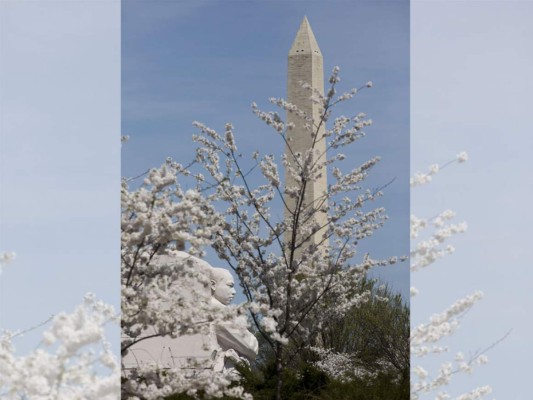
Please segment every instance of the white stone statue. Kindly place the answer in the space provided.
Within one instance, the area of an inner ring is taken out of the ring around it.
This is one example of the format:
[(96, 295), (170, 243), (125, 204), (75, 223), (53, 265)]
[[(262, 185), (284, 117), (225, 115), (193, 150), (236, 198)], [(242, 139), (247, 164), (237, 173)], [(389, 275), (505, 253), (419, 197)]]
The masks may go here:
[[(173, 339), (169, 336), (156, 336), (141, 341), (130, 348), (128, 352), (122, 359), (122, 365), (125, 370), (138, 367), (144, 364), (157, 364), (164, 368), (187, 367), (183, 363), (190, 359), (195, 359), (199, 361), (211, 360), (214, 371), (224, 371), (235, 372), (234, 365), (239, 362), (249, 362), (255, 360), (258, 353), (258, 342), (254, 335), (244, 328), (246, 324), (246, 316), (239, 316), (237, 320), (233, 320), (218, 324), (213, 324), (210, 328), (210, 335), (197, 334), (181, 336)], [(236, 293), (233, 277), (228, 270), (221, 268), (214, 268), (205, 261), (192, 256), (184, 252), (179, 252), (174, 256), (162, 256), (156, 262), (163, 263), (167, 265), (178, 264), (192, 259), (199, 270), (210, 277), (210, 288), (206, 288), (199, 282), (196, 288), (191, 287), (191, 293), (205, 293), (205, 301), (209, 302), (216, 307), (227, 307), (234, 298)], [(152, 336), (157, 335), (156, 327), (149, 327), (141, 336)]]
[[(207, 361), (211, 360), (210, 341), (210, 336), (201, 334), (185, 335), (175, 338), (159, 335), (155, 326), (148, 326), (137, 339), (143, 339), (130, 347), (126, 355), (122, 357), (122, 366), (124, 370), (134, 369), (144, 365), (152, 365), (156, 364), (164, 368), (184, 368), (190, 359), (201, 361)], [(203, 260), (179, 250), (172, 255), (157, 256), (153, 262), (161, 265), (178, 267), (182, 263), (192, 261), (196, 270), (208, 278), (211, 265)], [(210, 288), (204, 285), (208, 280), (204, 283), (190, 279), (188, 283), (188, 291), (180, 293), (189, 299), (198, 297), (206, 302), (210, 300)], [(173, 310), (162, 303), (161, 307), (169, 313)]]
[[(214, 324), (211, 328), (211, 343), (213, 350), (213, 357), (215, 361), (214, 371), (221, 371), (225, 370), (234, 371), (235, 364), (239, 362), (249, 362), (254, 361), (258, 353), (258, 342), (255, 336), (246, 329), (236, 328), (236, 325), (245, 326), (245, 316), (238, 316), (242, 321), (230, 321), (218, 324)], [(230, 304), (236, 294), (233, 277), (228, 270), (221, 268), (210, 268), (211, 290), (211, 304), (218, 307), (224, 307)]]

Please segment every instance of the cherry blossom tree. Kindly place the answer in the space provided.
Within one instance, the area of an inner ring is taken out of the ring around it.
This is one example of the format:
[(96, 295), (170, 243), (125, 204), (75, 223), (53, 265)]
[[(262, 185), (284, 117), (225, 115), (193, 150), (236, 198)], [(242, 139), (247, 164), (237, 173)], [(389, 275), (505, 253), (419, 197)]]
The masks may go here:
[[(487, 363), (488, 359), (484, 353), (493, 347), (496, 343), (467, 357), (462, 352), (458, 352), (452, 360), (442, 363), (434, 375), (419, 364), (426, 358), (432, 355), (449, 352), (449, 349), (439, 344), (446, 338), (454, 334), (460, 326), (461, 319), (483, 296), (483, 292), (478, 291), (458, 300), (442, 312), (433, 314), (427, 322), (412, 327), (410, 340), (411, 344), (412, 371), (411, 376), (411, 400), (421, 399), (425, 395), (433, 394), (436, 399), (442, 400), (451, 398), (445, 387), (450, 384), (454, 375), (458, 373), (469, 373), (477, 366)], [(449, 242), (454, 236), (465, 232), (467, 228), (466, 222), (455, 223), (455, 213), (449, 209), (431, 218), (421, 218), (411, 215), (411, 272), (416, 272), (431, 265), (443, 257), (451, 254), (456, 250)], [(430, 166), (427, 173), (416, 173), (410, 183), (412, 188), (428, 184), (439, 171), (455, 162), (462, 163), (468, 160), (468, 153), (462, 152), (452, 160), (440, 166), (436, 164)], [(461, 395), (455, 398), (462, 400), (471, 400), (478, 399), (492, 392), (491, 386), (481, 386)], [(416, 288), (411, 286), (411, 297), (417, 296), (420, 291)]]
[[(332, 113), (337, 105), (348, 100), (365, 88), (371, 88), (372, 82), (338, 96), (335, 89), (340, 80), (337, 66), (329, 79), (330, 87), (325, 96), (304, 82), (311, 100), (321, 107), (320, 116), (317, 120), (283, 99), (269, 99), (281, 111), (293, 114), (313, 140), (312, 146), (303, 153), (295, 152), (287, 134), (295, 125), (284, 121), (277, 111), (261, 111), (256, 104), (252, 104), (253, 112), (270, 127), (287, 148), (287, 153), (277, 161), (275, 155), (254, 152), (250, 163), (239, 152), (231, 124), (227, 124), (222, 134), (198, 122), (193, 123), (200, 131), (194, 138), (198, 145), (195, 161), (205, 169), (196, 175), (201, 189), (221, 210), (224, 221), (214, 233), (212, 247), (238, 276), (248, 302), (247, 306), (258, 333), (268, 344), (275, 355), (277, 378), (277, 399), (281, 398), (283, 372), (303, 349), (315, 342), (322, 327), (368, 299), (371, 292), (353, 293), (367, 271), (374, 266), (394, 264), (399, 259), (377, 260), (366, 254), (359, 254), (359, 242), (372, 234), (384, 224), (386, 216), (383, 208), (369, 208), (368, 204), (382, 195), (380, 190), (364, 190), (361, 185), (373, 166), (380, 162), (377, 156), (344, 174), (337, 165), (347, 157), (341, 152), (366, 134), (364, 129), (373, 123), (362, 113), (348, 117), (340, 116), (332, 120)], [(316, 198), (310, 198), (306, 186), (327, 171), (331, 171), (332, 183)], [(289, 184), (283, 184), (279, 172), (282, 166), (290, 177)], [(316, 143), (326, 140), (326, 152), (321, 154)], [(280, 208), (286, 218), (275, 218), (273, 210)], [(323, 129), (327, 122), (331, 122), (331, 128)], [(309, 240), (316, 234), (320, 241)]]
[[(120, 397), (120, 365), (106, 337), (105, 326), (110, 323), (118, 323), (118, 316), (112, 307), (96, 299), (95, 295), (88, 293), (83, 302), (71, 313), (60, 313), (38, 326), (46, 326), (42, 341), (35, 350), (26, 355), (18, 355), (15, 350), (16, 339), (28, 331), (3, 331), (0, 335), (0, 398), (7, 399), (63, 400), (76, 398), (114, 400)], [(14, 253), (0, 253), (0, 267), (5, 265), (14, 258)]]

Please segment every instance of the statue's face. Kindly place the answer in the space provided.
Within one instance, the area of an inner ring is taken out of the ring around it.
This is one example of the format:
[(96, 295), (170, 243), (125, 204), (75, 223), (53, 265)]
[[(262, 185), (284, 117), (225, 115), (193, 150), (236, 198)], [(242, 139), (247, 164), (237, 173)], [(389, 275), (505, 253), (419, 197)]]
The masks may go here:
[(227, 270), (226, 273), (221, 274), (218, 278), (216, 282), (213, 282), (213, 296), (220, 302), (225, 305), (229, 305), (235, 296), (236, 292), (234, 288), (234, 281), (232, 276)]

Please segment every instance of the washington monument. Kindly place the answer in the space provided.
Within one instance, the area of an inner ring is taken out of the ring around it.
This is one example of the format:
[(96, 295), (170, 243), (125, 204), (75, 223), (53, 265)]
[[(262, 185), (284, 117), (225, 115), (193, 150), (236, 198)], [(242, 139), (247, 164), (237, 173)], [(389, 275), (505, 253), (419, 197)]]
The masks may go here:
[[(314, 154), (313, 163), (323, 163), (326, 159), (326, 142), (324, 137), (325, 125), (321, 118), (323, 111), (323, 104), (311, 101), (312, 90), (302, 87), (303, 82), (309, 84), (323, 96), (324, 90), (323, 57), (308, 20), (304, 17), (288, 55), (288, 69), (287, 96), (288, 102), (296, 105), (298, 109), (305, 112), (313, 121), (306, 120), (292, 112), (287, 112), (287, 123), (294, 123), (294, 128), (287, 131), (287, 137), (288, 145), (285, 150), (286, 158), (292, 166), (296, 165), (295, 155), (300, 152), (304, 157), (311, 148)], [(311, 208), (317, 210), (326, 205), (324, 195), (327, 189), (327, 174), (325, 166), (319, 168), (319, 174), (305, 182), (305, 194), (302, 208)], [(309, 244), (321, 245), (324, 249), (328, 242), (321, 237), (326, 229), (321, 229), (310, 237)], [(296, 200), (286, 197), (289, 210), (285, 209), (285, 216), (288, 221), (294, 217), (291, 213), (298, 208)], [(322, 227), (327, 223), (327, 213), (322, 211), (316, 211), (312, 219)], [(287, 188), (299, 186), (287, 168), (285, 172), (285, 180)], [(287, 232), (291, 235), (291, 229)]]

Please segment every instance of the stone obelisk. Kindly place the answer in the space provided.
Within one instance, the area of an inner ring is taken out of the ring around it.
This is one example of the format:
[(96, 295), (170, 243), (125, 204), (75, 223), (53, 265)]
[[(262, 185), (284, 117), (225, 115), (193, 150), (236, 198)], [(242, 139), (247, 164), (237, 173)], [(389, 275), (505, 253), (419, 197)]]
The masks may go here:
[[(324, 95), (323, 57), (308, 20), (304, 17), (288, 55), (288, 67), (287, 100), (306, 113), (313, 121), (307, 121), (294, 113), (287, 112), (287, 122), (294, 124), (294, 128), (287, 132), (288, 145), (284, 151), (291, 166), (296, 164), (294, 156), (297, 152), (303, 155), (310, 149), (314, 149), (314, 162), (320, 163), (326, 160), (326, 143), (323, 136), (325, 129), (325, 123), (321, 121), (322, 105), (312, 101), (313, 90), (302, 87), (302, 82), (310, 85), (322, 95)], [(308, 181), (305, 188), (304, 207), (312, 207), (317, 209), (313, 220), (323, 227), (327, 220), (327, 214), (319, 209), (327, 204), (323, 196), (327, 189), (327, 177), (326, 168), (321, 168), (320, 176)], [(329, 242), (323, 240), (324, 228), (312, 235), (311, 242), (325, 248)], [(300, 186), (286, 168), (285, 177), (286, 187)], [(296, 206), (295, 201), (287, 197), (287, 203), (293, 211)], [(286, 219), (290, 216), (290, 212), (285, 210)], [(290, 230), (287, 234), (291, 234)]]

